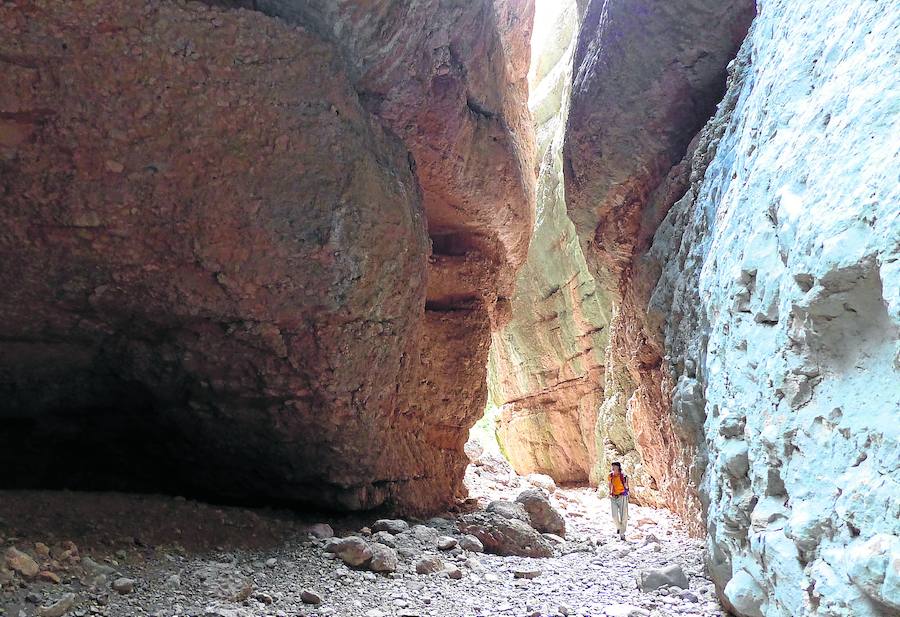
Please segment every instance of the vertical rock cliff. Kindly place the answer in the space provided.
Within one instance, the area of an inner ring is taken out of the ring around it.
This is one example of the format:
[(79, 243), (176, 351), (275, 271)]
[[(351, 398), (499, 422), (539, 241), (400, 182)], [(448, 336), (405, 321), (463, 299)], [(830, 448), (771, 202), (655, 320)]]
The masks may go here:
[(669, 416), (671, 377), (662, 361), (665, 353), (659, 336), (645, 331), (646, 306), (656, 273), (643, 260), (658, 224), (686, 188), (685, 166), (681, 161), (692, 138), (713, 113), (724, 89), (726, 65), (734, 56), (753, 16), (753, 0), (688, 0), (677, 2), (597, 0), (587, 3), (575, 54), (575, 73), (564, 147), (565, 188), (568, 213), (576, 228), (587, 263), (611, 311), (605, 366), (604, 399), (599, 413), (598, 430), (602, 450), (624, 458), (645, 502), (665, 502), (689, 519), (696, 533), (701, 530), (696, 492), (701, 467), (694, 460), (699, 440), (696, 428), (675, 426)]
[(665, 343), (675, 384), (672, 423), (701, 428), (710, 460), (701, 489), (706, 508), (711, 571), (731, 608), (739, 615), (892, 615), (900, 611), (900, 308), (900, 185), (896, 172), (900, 157), (900, 86), (883, 76), (895, 74), (900, 57), (900, 12), (891, 4), (863, 1), (808, 4), (765, 0), (731, 73), (728, 92), (713, 121), (700, 133), (690, 159), (690, 187), (658, 230), (651, 253), (662, 265), (662, 275), (654, 292), (650, 310), (664, 323)]
[(697, 133), (720, 96), (723, 72), (749, 19), (747, 3), (589, 3), (580, 36), (565, 153), (568, 208), (593, 273), (613, 306), (604, 404), (617, 397), (644, 464), (663, 500), (708, 536), (709, 568), (728, 607), (740, 616), (891, 615), (900, 610), (900, 371), (900, 268), (900, 186), (896, 174), (900, 128), (900, 88), (888, 78), (899, 61), (900, 13), (888, 3), (862, 1), (807, 4), (765, 0), (730, 70), (727, 90), (711, 120)]
[(509, 324), (494, 332), (489, 367), (489, 383), (493, 400), (501, 405), (497, 437), (514, 467), (521, 473), (544, 472), (559, 482), (586, 482), (596, 462), (596, 420), (603, 393), (603, 361), (607, 343), (605, 328), (609, 320), (608, 311), (588, 271), (575, 230), (566, 212), (562, 167), (562, 151), (572, 74), (572, 59), (579, 20), (575, 1), (539, 4), (532, 48), (530, 105), (535, 126), (539, 159), (535, 226), (527, 258), (516, 279)]
[[(219, 8), (168, 0), (104, 5), (86, 2), (6, 3), (0, 10), (0, 198), (2, 205), (0, 328), (0, 458), (16, 485), (166, 488), (239, 498), (265, 497), (355, 509), (387, 504), (399, 510), (424, 511), (447, 505), (460, 490), (466, 433), (485, 405), (485, 365), (491, 330), (504, 322), (515, 270), (525, 258), (533, 213), (532, 141), (526, 103), (527, 46), (532, 20), (530, 1), (484, 0), (457, 6), (439, 2), (265, 2), (221, 2)], [(70, 454), (71, 468), (61, 475), (46, 453)]]

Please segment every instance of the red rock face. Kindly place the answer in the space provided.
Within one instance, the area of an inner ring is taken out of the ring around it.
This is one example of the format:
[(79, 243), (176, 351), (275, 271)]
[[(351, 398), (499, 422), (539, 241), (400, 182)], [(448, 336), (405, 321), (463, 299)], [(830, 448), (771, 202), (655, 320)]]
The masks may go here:
[(623, 379), (612, 378), (628, 392), (607, 388), (606, 396), (623, 395), (627, 402), (627, 414), (643, 464), (666, 502), (695, 523), (694, 530), (699, 531), (699, 501), (679, 461), (691, 458), (695, 445), (674, 432), (668, 412), (671, 384), (662, 360), (661, 332), (647, 317), (648, 296), (658, 274), (643, 256), (662, 218), (687, 187), (686, 171), (677, 166), (693, 137), (712, 113), (724, 89), (726, 63), (734, 56), (754, 14), (753, 0), (687, 0), (663, 3), (638, 0), (592, 1), (587, 5), (576, 52), (574, 85), (565, 145), (565, 174), (568, 212), (577, 229), (588, 264), (599, 283), (609, 293), (617, 310), (610, 326), (611, 353), (623, 360)]
[[(266, 497), (355, 509), (386, 503), (401, 511), (427, 511), (446, 505), (460, 489), (466, 433), (484, 406), (484, 363), (496, 301), (526, 249), (531, 207), (530, 142), (516, 131), (526, 110), (521, 39), (527, 39), (531, 13), (485, 2), (473, 13), (502, 19), (481, 26), (465, 51), (472, 66), (452, 64), (442, 80), (440, 67), (421, 63), (426, 42), (404, 40), (415, 23), (383, 11), (379, 35), (402, 41), (377, 64), (354, 60), (352, 54), (378, 42), (342, 35), (357, 46), (338, 47), (319, 34), (255, 12), (214, 9), (166, 2), (107, 6), (48, 2), (0, 7), (0, 172), (3, 230), (0, 236), (0, 397), (0, 417), (8, 429), (0, 437), (0, 458), (16, 484), (156, 488), (163, 476), (169, 488), (239, 498)], [(315, 23), (351, 24), (355, 13), (342, 4)], [(404, 67), (403, 97), (374, 89), (399, 79), (389, 68)], [(51, 463), (47, 450), (74, 461), (65, 473)], [(497, 114), (488, 118), (472, 109), (465, 92)], [(423, 82), (426, 66), (436, 74)]]

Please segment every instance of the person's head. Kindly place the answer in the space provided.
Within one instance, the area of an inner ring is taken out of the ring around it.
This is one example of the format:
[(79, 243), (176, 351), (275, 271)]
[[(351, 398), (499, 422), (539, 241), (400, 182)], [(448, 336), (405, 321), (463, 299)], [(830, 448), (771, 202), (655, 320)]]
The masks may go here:
[(618, 475), (622, 475), (622, 467), (620, 462), (613, 462), (612, 465), (612, 471)]

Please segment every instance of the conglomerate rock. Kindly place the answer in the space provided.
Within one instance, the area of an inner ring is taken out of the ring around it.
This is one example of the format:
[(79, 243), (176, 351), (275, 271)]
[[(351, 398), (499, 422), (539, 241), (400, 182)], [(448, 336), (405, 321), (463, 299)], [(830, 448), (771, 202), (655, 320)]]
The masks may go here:
[(896, 614), (900, 606), (900, 230), (900, 182), (897, 177), (900, 88), (883, 77), (896, 71), (900, 46), (900, 15), (894, 5), (861, 1), (806, 4), (780, 0), (765, 0), (732, 70), (728, 91), (715, 117), (699, 135), (688, 161), (690, 187), (657, 232), (650, 255), (661, 265), (661, 277), (652, 294), (650, 310), (664, 324), (665, 346), (675, 381), (671, 422), (685, 433), (700, 431), (706, 468), (701, 488), (708, 529), (709, 569), (724, 599), (738, 615), (849, 615), (871, 617)]
[(668, 414), (671, 377), (662, 363), (664, 353), (660, 334), (645, 323), (647, 299), (658, 272), (646, 266), (642, 257), (669, 207), (684, 193), (686, 183), (682, 159), (690, 141), (711, 115), (723, 91), (726, 66), (738, 48), (753, 15), (754, 0), (682, 0), (662, 3), (649, 0), (593, 0), (586, 5), (575, 53), (575, 72), (563, 152), (567, 211), (577, 230), (585, 258), (606, 304), (612, 305), (605, 364), (604, 399), (598, 416), (598, 466), (605, 470), (609, 455), (624, 459), (638, 494), (647, 502), (664, 501), (686, 517), (697, 534), (702, 529), (696, 490), (692, 490), (690, 464), (697, 449), (697, 434), (677, 435)]
[[(530, 3), (475, 2), (454, 10), (435, 4), (382, 3), (377, 28), (365, 29), (351, 3), (297, 3), (316, 13), (277, 19), (259, 12), (153, 0), (139, 3), (6, 3), (0, 10), (0, 158), (2, 214), (0, 296), (0, 459), (8, 470), (5, 483), (187, 490), (237, 498), (266, 497), (355, 509), (387, 504), (406, 512), (439, 508), (460, 492), (466, 433), (484, 406), (484, 373), (491, 319), (499, 322), (514, 270), (525, 256), (531, 219), (531, 144), (524, 125)], [(388, 40), (397, 44), (378, 59), (367, 52)], [(428, 22), (430, 36), (448, 38), (439, 46), (416, 26)]]
[(572, 59), (578, 22), (575, 1), (539, 4), (533, 38), (530, 105), (535, 125), (539, 159), (535, 226), (527, 259), (516, 278), (509, 323), (494, 333), (489, 366), (489, 386), (492, 400), (501, 406), (497, 435), (504, 452), (519, 473), (545, 473), (558, 482), (596, 481), (596, 435), (597, 412), (603, 397), (603, 364), (607, 343), (605, 327), (609, 323), (608, 303), (604, 303), (587, 268), (575, 230), (566, 213), (562, 166), (562, 151), (572, 74)]

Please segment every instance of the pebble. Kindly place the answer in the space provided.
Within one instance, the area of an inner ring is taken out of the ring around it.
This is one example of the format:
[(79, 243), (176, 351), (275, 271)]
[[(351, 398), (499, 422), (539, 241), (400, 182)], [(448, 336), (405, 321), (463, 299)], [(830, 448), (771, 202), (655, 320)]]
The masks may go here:
[(303, 603), (317, 605), (321, 603), (322, 599), (320, 595), (315, 591), (311, 589), (305, 589), (301, 591), (300, 597)]

